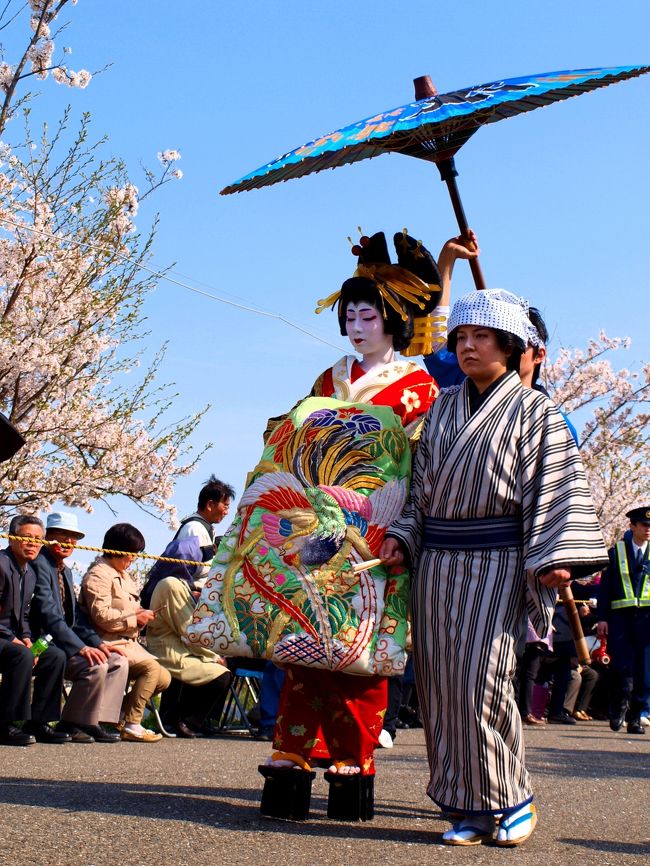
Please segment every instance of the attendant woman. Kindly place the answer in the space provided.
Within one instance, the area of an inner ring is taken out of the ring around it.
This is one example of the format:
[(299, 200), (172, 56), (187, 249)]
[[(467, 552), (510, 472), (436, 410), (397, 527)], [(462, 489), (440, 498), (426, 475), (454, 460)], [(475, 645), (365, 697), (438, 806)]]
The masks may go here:
[(489, 839), (503, 846), (518, 845), (531, 835), (536, 821), (530, 778), (525, 766), (522, 729), (512, 683), (516, 664), (515, 649), (526, 630), (526, 613), (540, 637), (547, 634), (558, 587), (600, 569), (606, 554), (578, 452), (561, 415), (545, 395), (522, 386), (517, 370), (529, 334), (525, 302), (500, 289), (464, 295), (454, 306), (449, 323), (449, 347), (457, 356), (466, 381), (443, 392), (427, 417), (415, 461), (410, 500), (400, 519), (389, 528), (380, 554), (387, 565), (412, 564), (415, 573), (412, 594), (414, 660), (430, 765), (429, 795), (444, 811), (461, 816), (443, 836), (445, 844), (473, 845)]

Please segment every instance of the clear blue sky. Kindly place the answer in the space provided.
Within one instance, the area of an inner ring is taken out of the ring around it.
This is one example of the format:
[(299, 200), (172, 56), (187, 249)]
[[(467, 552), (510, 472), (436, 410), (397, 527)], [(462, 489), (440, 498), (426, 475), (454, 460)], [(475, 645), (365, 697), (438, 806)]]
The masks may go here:
[[(355, 266), (345, 237), (357, 230), (392, 232), (405, 226), (435, 252), (456, 229), (448, 198), (434, 166), (395, 154), (238, 196), (218, 197), (218, 190), (243, 174), (310, 139), (371, 114), (411, 101), (413, 77), (429, 73), (441, 92), (500, 78), (559, 69), (650, 63), (650, 4), (645, 0), (525, 3), (343, 2), (316, 3), (272, 0), (254, 3), (83, 0), (67, 14), (72, 24), (58, 43), (72, 46), (71, 67), (94, 69), (114, 64), (83, 91), (72, 91), (44, 81), (38, 109), (54, 119), (66, 104), (92, 113), (96, 135), (109, 134), (109, 152), (124, 158), (137, 185), (140, 162), (152, 164), (159, 149), (178, 148), (185, 177), (142, 205), (140, 226), (157, 210), (162, 218), (154, 258), (159, 268), (175, 262), (174, 271), (197, 287), (283, 313), (342, 349), (324, 346), (277, 321), (255, 317), (162, 282), (146, 303), (151, 349), (170, 343), (162, 379), (176, 382), (178, 418), (209, 401), (213, 405), (195, 435), (196, 445), (212, 440), (214, 447), (193, 476), (178, 485), (174, 500), (181, 514), (192, 512), (200, 484), (213, 471), (241, 491), (246, 474), (257, 460), (266, 417), (283, 412), (310, 389), (315, 376), (347, 349), (332, 314), (313, 315), (315, 301), (335, 290)], [(469, 221), (478, 233), (486, 281), (529, 297), (544, 312), (552, 335), (551, 357), (560, 345), (583, 345), (604, 326), (609, 336), (631, 335), (634, 349), (619, 365), (648, 356), (648, 243), (650, 75), (479, 130), (458, 155), (459, 183)], [(170, 536), (167, 526), (118, 501), (119, 517), (139, 525), (151, 552), (160, 552)], [(98, 543), (114, 517), (101, 505), (92, 516), (81, 515), (90, 543)], [(468, 268), (457, 267), (454, 295), (472, 289)]]

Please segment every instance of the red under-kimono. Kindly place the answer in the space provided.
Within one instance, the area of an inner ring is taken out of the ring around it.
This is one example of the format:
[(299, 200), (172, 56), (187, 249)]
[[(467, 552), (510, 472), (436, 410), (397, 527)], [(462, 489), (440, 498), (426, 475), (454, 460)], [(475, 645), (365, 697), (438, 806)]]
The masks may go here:
[[(374, 774), (374, 751), (377, 747), (387, 703), (387, 678), (380, 676), (359, 676), (292, 665), (287, 668), (275, 729), (274, 744), (276, 749), (300, 755), (309, 762), (347, 761), (358, 765), (365, 776)], [(345, 356), (317, 379), (311, 395), (391, 407), (400, 419), (410, 439), (418, 434), (421, 420), (437, 396), (438, 388), (431, 376), (415, 363), (405, 360), (395, 361), (366, 373), (354, 356)]]

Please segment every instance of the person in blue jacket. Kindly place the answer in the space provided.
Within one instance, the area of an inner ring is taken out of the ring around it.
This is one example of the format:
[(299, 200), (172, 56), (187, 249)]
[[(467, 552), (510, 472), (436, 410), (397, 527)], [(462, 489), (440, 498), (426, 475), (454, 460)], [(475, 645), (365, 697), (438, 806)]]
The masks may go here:
[(47, 633), (52, 635), (54, 645), (65, 653), (66, 661), (65, 676), (72, 684), (57, 730), (66, 733), (76, 743), (106, 743), (119, 741), (119, 734), (103, 728), (99, 722), (118, 723), (128, 677), (128, 662), (121, 648), (104, 642), (92, 627), (77, 603), (71, 571), (64, 560), (71, 555), (78, 540), (84, 537), (78, 526), (76, 515), (64, 511), (48, 515), (46, 526), (46, 540), (52, 543), (43, 548), (32, 564), (37, 577), (32, 603), (30, 620), (34, 637)]

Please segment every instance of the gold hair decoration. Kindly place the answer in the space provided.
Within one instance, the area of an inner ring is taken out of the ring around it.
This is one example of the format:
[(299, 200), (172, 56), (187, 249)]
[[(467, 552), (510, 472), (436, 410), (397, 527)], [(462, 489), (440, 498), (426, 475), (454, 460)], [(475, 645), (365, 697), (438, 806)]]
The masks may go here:
[[(407, 320), (408, 316), (396, 297), (421, 310), (425, 308), (425, 302), (431, 300), (432, 292), (441, 290), (440, 285), (428, 284), (411, 272), (406, 269), (396, 265), (385, 263), (369, 263), (358, 265), (352, 277), (361, 277), (371, 280), (377, 285), (382, 301), (387, 302), (392, 309), (400, 315), (403, 321)], [(332, 306), (340, 299), (342, 291), (338, 290), (326, 298), (318, 300), (316, 310), (317, 314)]]
[(414, 318), (414, 334), (409, 346), (402, 350), (401, 353), (404, 357), (412, 357), (431, 354), (433, 350), (434, 342), (439, 327), (432, 313), (426, 316)]
[(423, 245), (421, 240), (417, 240), (415, 248), (410, 248), (408, 238), (408, 229), (403, 227), (401, 237), (396, 240), (396, 244), (406, 252), (409, 252), (415, 258), (423, 258), (425, 254), (422, 250)]

